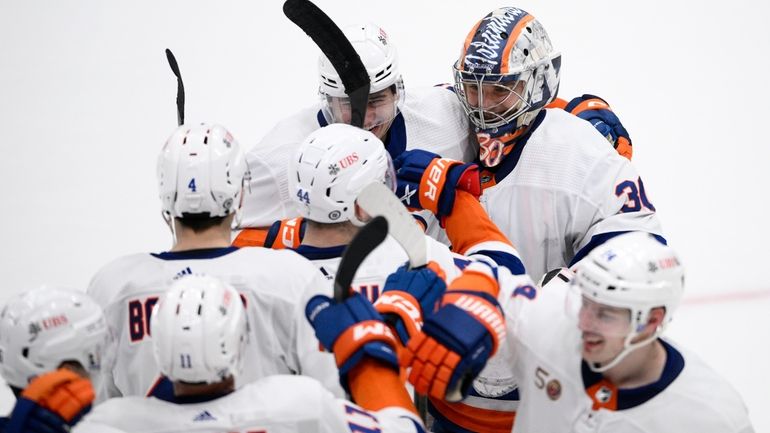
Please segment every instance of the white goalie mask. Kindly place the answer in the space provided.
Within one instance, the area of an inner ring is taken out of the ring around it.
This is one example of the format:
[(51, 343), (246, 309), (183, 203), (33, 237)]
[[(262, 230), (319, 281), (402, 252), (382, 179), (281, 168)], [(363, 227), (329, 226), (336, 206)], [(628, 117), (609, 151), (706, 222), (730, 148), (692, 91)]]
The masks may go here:
[(558, 91), (560, 77), (561, 55), (553, 47), (549, 37), (541, 23), (527, 12), (513, 7), (503, 7), (490, 12), (472, 28), (466, 39), (459, 58), (454, 65), (455, 85), (456, 93), (470, 120), (478, 129), (496, 138), (529, 124), (546, 105), (555, 99)]
[(155, 357), (162, 373), (171, 380), (189, 383), (214, 383), (222, 381), (231, 376), (237, 378), (241, 371), (247, 335), (247, 321), (245, 309), (238, 292), (230, 285), (210, 276), (190, 275), (177, 280), (161, 298), (152, 311), (151, 331)]
[[(404, 96), (404, 85), (399, 69), (397, 49), (390, 41), (385, 31), (376, 24), (368, 24), (351, 26), (344, 29), (344, 33), (361, 59), (370, 79), (370, 101), (367, 109), (368, 115), (364, 128), (369, 130), (393, 120), (403, 104)], [(319, 76), (319, 93), (322, 99), (322, 112), (328, 123), (350, 123), (350, 108), (349, 99), (339, 75), (327, 57), (322, 54), (319, 58), (318, 68)], [(374, 97), (379, 93), (392, 87), (396, 94), (386, 97)]]
[(289, 164), (289, 191), (295, 203), (296, 210), (305, 218), (320, 223), (336, 223), (350, 221), (356, 226), (364, 225), (355, 215), (355, 200), (363, 188), (374, 181), (386, 184), (391, 190), (395, 190), (395, 173), (390, 156), (381, 141), (370, 132), (345, 124), (333, 124), (317, 130), (309, 135), (300, 146)]
[[(625, 336), (624, 350), (610, 362), (601, 366), (589, 365), (593, 371), (601, 372), (613, 367), (634, 349), (650, 343), (663, 333), (683, 295), (684, 269), (680, 260), (673, 249), (661, 243), (649, 233), (632, 232), (618, 236), (595, 248), (575, 266), (576, 274), (572, 286), (579, 291), (573, 297), (582, 297), (582, 302), (578, 301), (574, 304), (582, 304), (581, 312), (587, 315), (586, 310), (596, 306), (607, 306), (628, 310), (630, 321), (628, 326), (618, 331), (620, 336)], [(643, 330), (648, 322), (650, 311), (658, 307), (665, 307), (665, 315), (661, 324), (649, 338), (632, 343), (633, 339)]]
[(30, 380), (41, 374), (55, 370), (65, 361), (77, 361), (89, 374), (92, 380), (98, 380), (104, 350), (111, 338), (101, 308), (89, 297), (81, 292), (44, 287), (26, 292), (11, 299), (0, 314), (0, 372), (8, 384), (21, 389), (25, 388)]
[(166, 142), (158, 158), (157, 167), (157, 176), (163, 213), (167, 217), (181, 218), (187, 215), (208, 215), (208, 217), (222, 217), (238, 211), (241, 203), (243, 187), (249, 176), (247, 164), (239, 145), (230, 132), (220, 125), (206, 124), (179, 126)]

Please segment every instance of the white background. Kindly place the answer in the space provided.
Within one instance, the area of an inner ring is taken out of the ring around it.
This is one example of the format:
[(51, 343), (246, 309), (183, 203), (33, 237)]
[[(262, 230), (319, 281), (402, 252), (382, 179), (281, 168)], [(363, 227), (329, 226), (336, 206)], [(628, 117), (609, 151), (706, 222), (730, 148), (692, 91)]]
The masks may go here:
[[(315, 73), (317, 50), (310, 40), (281, 14), (281, 1), (0, 1), (0, 186), (2, 193), (0, 240), (1, 301), (13, 293), (45, 283), (83, 288), (99, 266), (120, 255), (138, 251), (156, 251), (168, 248), (170, 239), (160, 216), (154, 178), (156, 153), (175, 126), (175, 84), (162, 49), (171, 47), (177, 56), (187, 88), (187, 121), (215, 121), (227, 126), (246, 149), (252, 146), (277, 120), (314, 101), (317, 88)], [(766, 24), (770, 3), (745, 0), (692, 2), (683, 0), (634, 2), (606, 0), (537, 2), (524, 0), (516, 4), (540, 18), (563, 57), (561, 96), (566, 98), (592, 92), (609, 100), (629, 130), (634, 141), (634, 161), (643, 176), (648, 195), (658, 209), (667, 237), (688, 265), (687, 300), (670, 330), (683, 344), (697, 350), (744, 394), (758, 431), (770, 431), (767, 366), (770, 362), (770, 297), (768, 199), (765, 165), (770, 161), (770, 148), (764, 128), (770, 121), (770, 27)], [(451, 81), (450, 68), (470, 27), (480, 18), (501, 3), (488, 1), (320, 1), (316, 3), (341, 25), (370, 20), (383, 26), (400, 49), (403, 74), (407, 88)]]

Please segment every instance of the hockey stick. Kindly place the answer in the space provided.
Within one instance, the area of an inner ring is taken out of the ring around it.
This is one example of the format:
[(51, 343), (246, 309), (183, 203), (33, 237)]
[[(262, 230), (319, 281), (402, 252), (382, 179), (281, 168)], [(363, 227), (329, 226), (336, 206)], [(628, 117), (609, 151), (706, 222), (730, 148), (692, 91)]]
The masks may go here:
[(416, 268), (427, 264), (427, 255), (425, 235), (404, 205), (390, 189), (382, 183), (375, 182), (366, 186), (357, 197), (356, 203), (372, 217), (383, 216), (388, 222), (389, 233), (401, 246), (409, 258), (410, 268)]
[(337, 302), (341, 302), (349, 297), (351, 284), (358, 268), (368, 255), (372, 251), (384, 241), (388, 234), (388, 221), (383, 217), (375, 217), (360, 229), (345, 249), (335, 276), (334, 283), (334, 298)]
[[(425, 235), (404, 205), (390, 189), (382, 183), (375, 182), (366, 186), (357, 197), (356, 203), (372, 217), (383, 217), (387, 220), (389, 229), (388, 233), (399, 243), (408, 256), (410, 268), (416, 268), (427, 264), (427, 252)], [(427, 423), (427, 412), (428, 404), (426, 395), (418, 394), (415, 390), (414, 397), (416, 409), (423, 422)], [(386, 321), (390, 320), (386, 317)]]
[(176, 100), (178, 125), (184, 124), (184, 115), (185, 95), (184, 86), (178, 64), (171, 50), (166, 48), (165, 53), (170, 67), (177, 79), (177, 96)]
[(321, 10), (314, 4), (308, 0), (286, 0), (283, 6), (284, 14), (307, 34), (316, 44), (332, 64), (339, 75), (346, 92), (350, 99), (351, 107), (351, 125), (363, 128), (370, 87), (370, 82), (368, 74), (364, 65), (350, 42), (336, 24)]

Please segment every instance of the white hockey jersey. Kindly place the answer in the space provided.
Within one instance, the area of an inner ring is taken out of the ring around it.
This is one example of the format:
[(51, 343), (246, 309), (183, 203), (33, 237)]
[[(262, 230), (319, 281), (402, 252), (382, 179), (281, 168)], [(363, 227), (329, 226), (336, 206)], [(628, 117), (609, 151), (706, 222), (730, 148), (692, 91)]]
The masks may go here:
[[(294, 154), (303, 140), (312, 132), (327, 124), (320, 111), (320, 104), (303, 110), (277, 124), (246, 156), (251, 173), (250, 194), (244, 196), (241, 227), (268, 227), (278, 220), (297, 216), (293, 202), (289, 195), (287, 169), (289, 160)], [(407, 89), (402, 110), (395, 118), (385, 141), (386, 148), (394, 158), (405, 150), (418, 148), (437, 153), (444, 157), (471, 162), (477, 155), (478, 149), (475, 137), (471, 132), (466, 116), (454, 93), (443, 87)]]
[(657, 235), (661, 235), (661, 228), (653, 206), (648, 199), (641, 178), (628, 160), (620, 156), (589, 123), (560, 109), (545, 109), (533, 122), (529, 135), (522, 136), (504, 161), (493, 170), (482, 170), (482, 184), (485, 188), (480, 199), (491, 219), (513, 243), (520, 253), (528, 273), (536, 281), (549, 270), (572, 265), (593, 248), (613, 236), (628, 231), (644, 231)]
[(332, 355), (320, 352), (312, 328), (304, 317), (304, 301), (314, 293), (327, 293), (327, 284), (313, 265), (294, 252), (254, 248), (230, 247), (156, 254), (139, 254), (123, 257), (105, 266), (93, 279), (87, 292), (103, 308), (109, 325), (115, 337), (104, 361), (104, 377), (97, 392), (99, 399), (115, 396), (167, 395), (171, 393), (171, 382), (161, 378), (153, 355), (149, 323), (152, 309), (159, 297), (175, 279), (188, 274), (209, 274), (227, 281), (239, 291), (246, 306), (251, 338), (258, 344), (250, 344), (245, 355), (243, 374), (239, 378), (241, 385), (273, 374), (304, 374), (316, 378), (340, 396), (344, 395), (338, 383), (337, 371)]
[(555, 278), (533, 296), (520, 296), (501, 293), (501, 302), (504, 306), (508, 331), (505, 357), (519, 381), (520, 402), (514, 425), (514, 432), (556, 432), (631, 433), (652, 432), (753, 433), (744, 403), (734, 389), (698, 358), (665, 340), (659, 340), (667, 351), (667, 361), (660, 379), (655, 383), (633, 389), (619, 389), (582, 364), (580, 349), (580, 332), (574, 319), (568, 319), (565, 313), (566, 283)]
[(388, 408), (375, 412), (369, 412), (348, 401), (336, 398), (316, 381), (305, 377), (280, 375), (261, 379), (225, 396), (205, 402), (178, 404), (153, 398), (131, 397), (112, 399), (96, 407), (73, 429), (73, 433), (102, 433), (104, 426), (119, 429), (128, 433), (170, 433), (174, 432), (207, 433), (336, 433), (345, 432), (420, 433), (424, 432), (421, 421), (413, 414), (401, 408)]

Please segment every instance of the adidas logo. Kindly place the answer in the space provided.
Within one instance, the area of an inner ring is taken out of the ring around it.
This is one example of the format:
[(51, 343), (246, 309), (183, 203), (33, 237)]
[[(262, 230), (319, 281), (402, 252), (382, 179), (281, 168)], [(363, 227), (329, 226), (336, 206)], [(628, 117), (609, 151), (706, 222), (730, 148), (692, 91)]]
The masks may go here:
[(204, 410), (193, 419), (193, 422), (206, 421), (216, 421), (217, 419), (212, 415), (208, 411)]
[(176, 280), (184, 276), (188, 275), (192, 275), (192, 271), (191, 271), (190, 267), (186, 267), (186, 268), (177, 273), (173, 279)]

